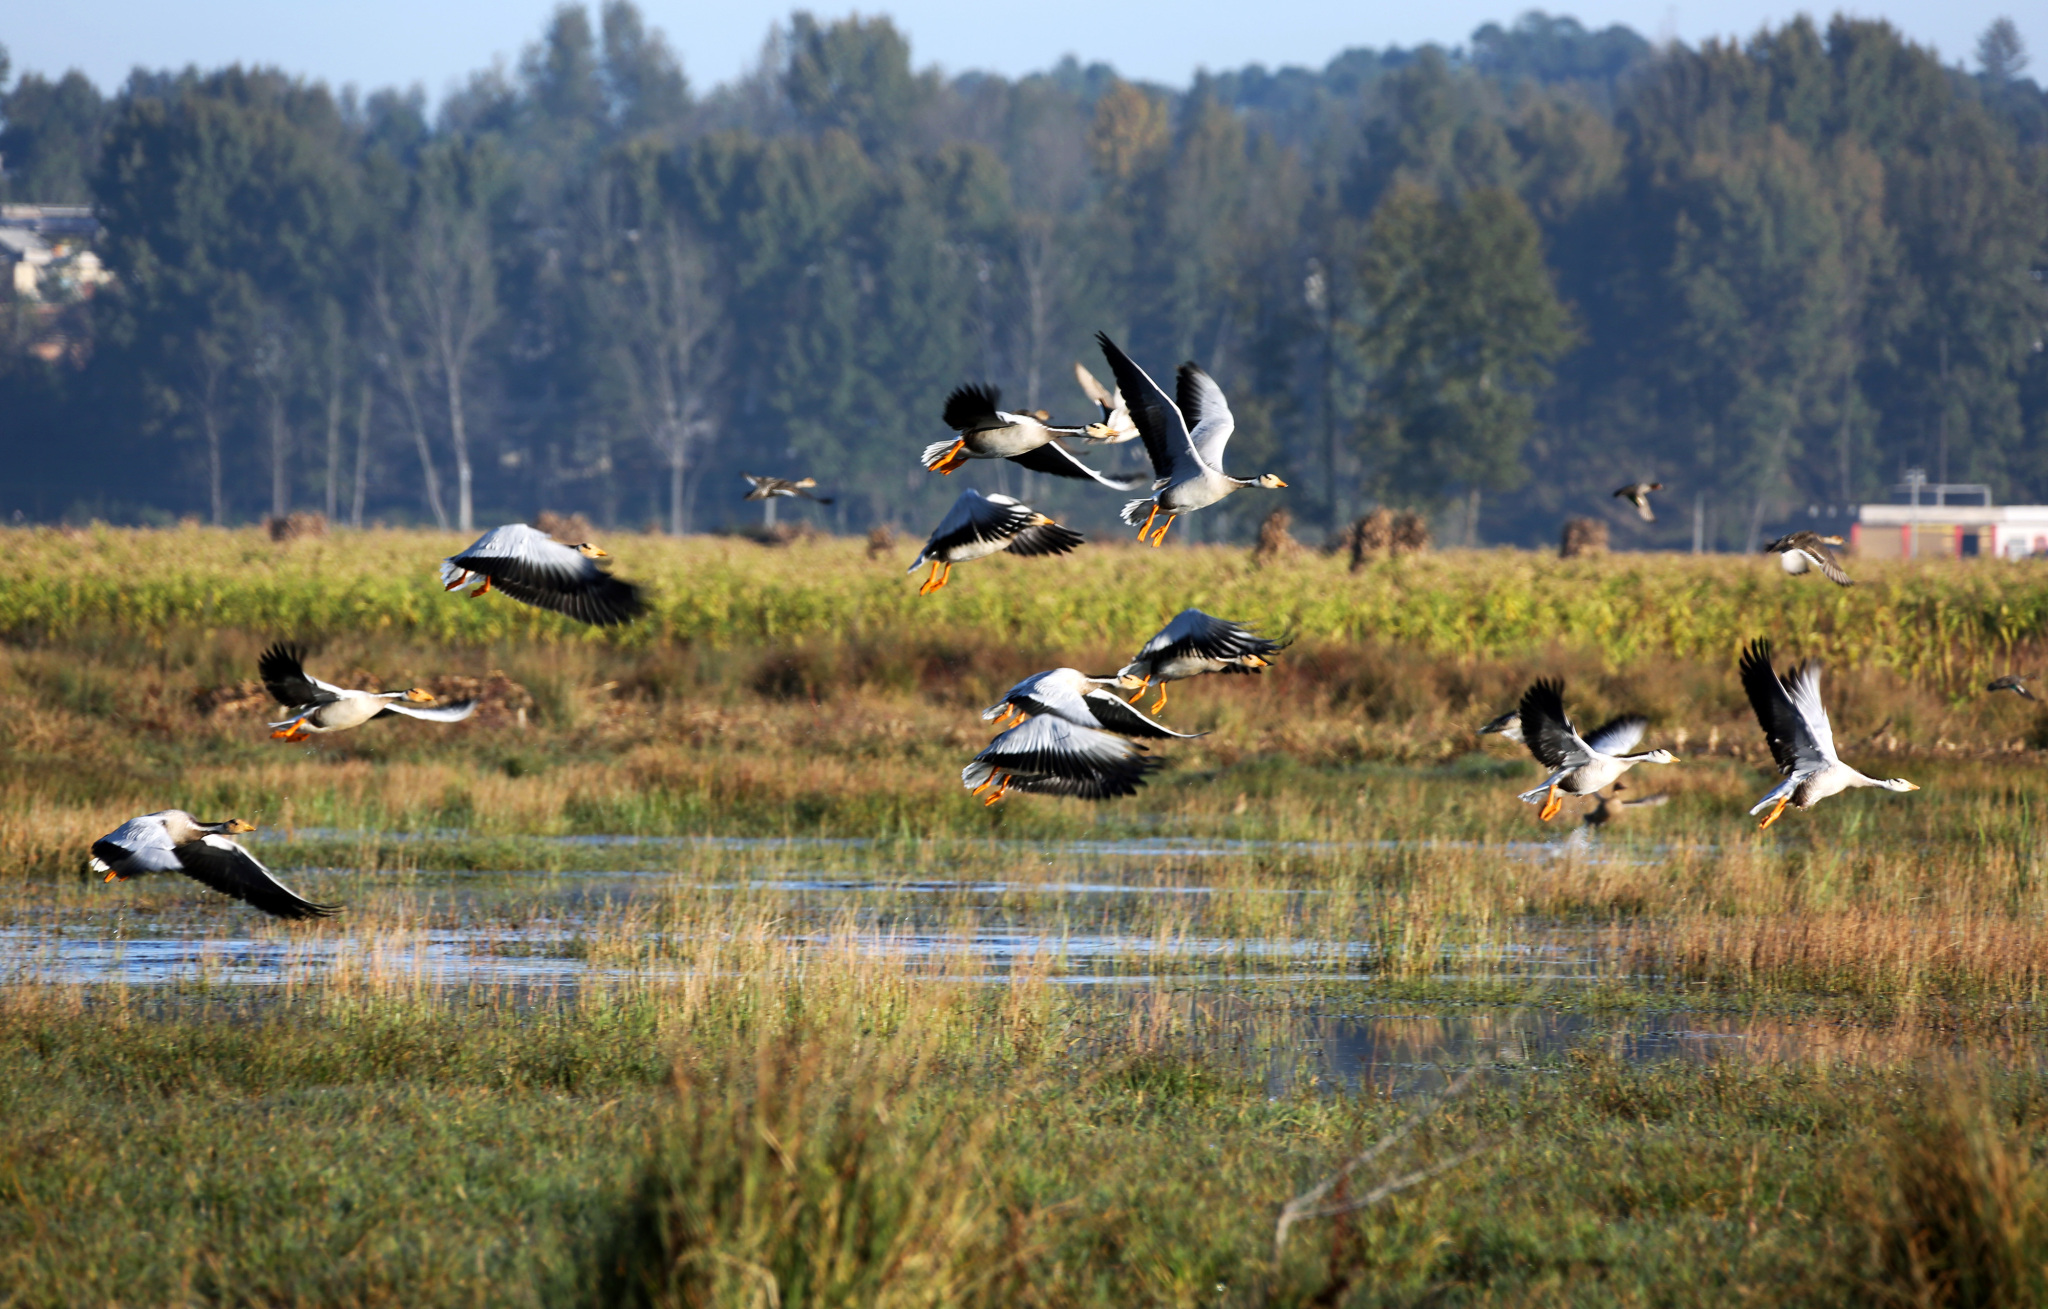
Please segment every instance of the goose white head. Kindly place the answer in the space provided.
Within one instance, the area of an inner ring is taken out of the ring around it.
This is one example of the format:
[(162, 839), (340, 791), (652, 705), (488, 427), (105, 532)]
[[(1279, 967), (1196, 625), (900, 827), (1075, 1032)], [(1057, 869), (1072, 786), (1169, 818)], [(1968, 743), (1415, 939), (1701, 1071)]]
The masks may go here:
[(1260, 476), (1255, 480), (1255, 484), (1265, 489), (1284, 489), (1289, 485), (1277, 475), (1268, 473)]
[(1921, 789), (1918, 785), (1902, 778), (1890, 778), (1886, 779), (1870, 779), (1874, 785), (1896, 792), (1909, 792)]
[(1664, 764), (1679, 762), (1678, 758), (1667, 749), (1659, 748), (1636, 756), (1637, 761)]

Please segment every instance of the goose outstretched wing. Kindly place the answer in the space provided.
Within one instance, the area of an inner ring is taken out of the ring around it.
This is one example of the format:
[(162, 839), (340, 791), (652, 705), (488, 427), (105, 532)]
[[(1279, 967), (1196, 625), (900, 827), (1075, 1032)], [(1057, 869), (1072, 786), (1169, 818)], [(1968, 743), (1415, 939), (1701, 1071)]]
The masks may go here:
[(1225, 447), (1234, 431), (1234, 419), (1220, 386), (1199, 365), (1189, 362), (1181, 365), (1177, 373), (1178, 408), (1190, 428), (1189, 439), (1198, 460), (1210, 470), (1222, 472)]
[(1158, 478), (1173, 482), (1192, 481), (1205, 469), (1189, 436), (1187, 424), (1176, 402), (1104, 333), (1097, 333), (1097, 340), (1109, 364)]
[(1787, 776), (1821, 771), (1837, 761), (1831, 728), (1820, 700), (1820, 663), (1810, 660), (1780, 677), (1772, 667), (1772, 643), (1760, 637), (1744, 650), (1737, 667), (1745, 690), (1781, 774)]
[(281, 705), (292, 708), (331, 703), (341, 698), (344, 690), (305, 674), (302, 664), (305, 651), (299, 645), (280, 642), (265, 650), (259, 659), (258, 671), (267, 691)]
[(237, 843), (224, 836), (209, 834), (201, 839), (174, 848), (182, 871), (194, 880), (278, 918), (297, 919), (331, 916), (340, 906), (318, 904), (302, 898), (278, 881), (262, 863)]
[(1592, 760), (1586, 741), (1580, 738), (1564, 709), (1562, 699), (1562, 682), (1554, 679), (1540, 679), (1531, 685), (1524, 694), (1519, 710), (1525, 742), (1538, 762), (1551, 769), (1579, 768)]

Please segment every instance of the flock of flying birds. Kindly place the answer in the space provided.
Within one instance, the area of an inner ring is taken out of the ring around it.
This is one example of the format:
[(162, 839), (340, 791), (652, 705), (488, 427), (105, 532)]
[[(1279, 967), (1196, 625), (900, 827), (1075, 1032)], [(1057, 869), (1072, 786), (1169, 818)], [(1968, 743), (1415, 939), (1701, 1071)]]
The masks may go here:
[[(991, 806), (1013, 791), (1098, 799), (1129, 796), (1162, 764), (1144, 743), (1196, 737), (1159, 722), (1170, 682), (1207, 674), (1260, 673), (1288, 643), (1259, 636), (1251, 628), (1189, 608), (1179, 613), (1114, 674), (1095, 676), (1064, 666), (1026, 677), (981, 715), (1001, 732), (962, 769), (962, 786)], [(1106, 335), (1097, 334), (1117, 387), (1106, 389), (1078, 362), (1075, 374), (1102, 417), (1084, 426), (1055, 426), (1045, 412), (1005, 412), (995, 387), (965, 385), (946, 399), (944, 419), (957, 438), (930, 445), (920, 459), (925, 469), (948, 475), (975, 459), (1007, 459), (1029, 469), (1128, 491), (1144, 482), (1143, 474), (1105, 475), (1065, 448), (1062, 438), (1108, 446), (1141, 439), (1152, 468), (1151, 494), (1126, 503), (1120, 516), (1156, 547), (1178, 517), (1213, 505), (1242, 487), (1284, 488), (1277, 475), (1239, 478), (1223, 472), (1223, 454), (1235, 424), (1222, 391), (1197, 364), (1181, 364), (1171, 397)], [(444, 589), (477, 598), (493, 591), (598, 627), (628, 623), (646, 608), (638, 587), (609, 573), (607, 552), (587, 542), (565, 543), (523, 523), (494, 528), (439, 566)], [(1789, 805), (1803, 809), (1849, 788), (1917, 789), (1910, 780), (1869, 777), (1840, 760), (1820, 691), (1821, 665), (1814, 659), (1778, 673), (1768, 641), (1760, 638), (1743, 652), (1737, 668), (1782, 780), (1750, 810), (1767, 829)], [(171, 808), (132, 819), (92, 844), (90, 867), (110, 881), (175, 871), (281, 919), (325, 917), (338, 908), (298, 897), (232, 837), (255, 829), (239, 819), (208, 823)], [(1619, 802), (1604, 793), (1635, 765), (1677, 761), (1667, 749), (1639, 751), (1648, 720), (1626, 715), (1582, 735), (1564, 710), (1562, 682), (1545, 679), (1530, 685), (1516, 708), (1478, 729), (1524, 743), (1549, 775), (1521, 798), (1549, 821), (1566, 795), (1593, 798), (1595, 823), (1619, 805), (1659, 804), (1662, 796)], [(291, 742), (354, 728), (386, 714), (453, 723), (471, 715), (475, 701), (441, 705), (423, 688), (371, 691), (339, 687), (305, 673), (302, 648), (280, 643), (258, 661), (261, 681), (286, 714), (271, 725), (273, 739)], [(920, 595), (943, 588), (954, 565), (1005, 551), (1023, 556), (1063, 555), (1083, 542), (1081, 535), (1011, 497), (967, 489), (934, 530), (908, 571), (931, 565)], [(1818, 571), (1840, 585), (1853, 584), (1829, 551), (1840, 539), (1796, 532), (1767, 545), (1790, 574)], [(816, 482), (749, 475), (747, 500), (810, 498)], [(1654, 522), (1649, 497), (1662, 483), (1637, 482), (1614, 492)], [(2020, 677), (2008, 675), (1989, 686), (2033, 699)], [(1137, 704), (1154, 687), (1158, 697), (1147, 711)]]

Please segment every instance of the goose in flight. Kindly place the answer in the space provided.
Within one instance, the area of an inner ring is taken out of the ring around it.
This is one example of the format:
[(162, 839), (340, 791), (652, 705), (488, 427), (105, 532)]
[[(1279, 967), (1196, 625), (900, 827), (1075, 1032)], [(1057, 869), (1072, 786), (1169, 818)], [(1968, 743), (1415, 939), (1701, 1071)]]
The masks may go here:
[(1985, 687), (1987, 692), (2010, 691), (2025, 699), (2039, 700), (2025, 685), (2026, 677), (2012, 674), (1997, 677)]
[(1183, 733), (1170, 729), (1101, 687), (1118, 683), (1117, 677), (1090, 677), (1071, 667), (1039, 672), (1015, 685), (994, 705), (983, 711), (982, 718), (1003, 729), (1035, 715), (1050, 715), (1077, 726), (1106, 731), (1122, 736), (1149, 739), (1170, 738), (1191, 739), (1206, 733)]
[(230, 836), (255, 830), (253, 825), (236, 819), (204, 824), (184, 810), (170, 809), (133, 818), (92, 844), (89, 867), (111, 883), (150, 873), (178, 872), (276, 918), (299, 919), (330, 916), (340, 907), (305, 901), (287, 888)]
[(750, 484), (750, 490), (742, 497), (744, 501), (769, 500), (773, 498), (805, 498), (823, 505), (834, 504), (833, 498), (811, 494), (817, 484), (816, 480), (810, 477), (794, 480), (743, 473), (742, 478)]
[(907, 571), (913, 573), (929, 561), (932, 571), (920, 588), (919, 595), (929, 595), (946, 585), (952, 565), (1007, 551), (1022, 556), (1066, 554), (1083, 542), (1085, 537), (1009, 496), (998, 494), (984, 496), (970, 487), (958, 497)]
[(1088, 425), (1084, 432), (1090, 439), (1106, 444), (1116, 444), (1136, 439), (1139, 435), (1121, 391), (1109, 391), (1081, 362), (1076, 361), (1074, 367), (1077, 380), (1086, 395), (1102, 412), (1102, 422)]
[(492, 529), (458, 554), (443, 561), (439, 569), (445, 590), (454, 591), (481, 577), (483, 583), (469, 594), (474, 599), (495, 588), (521, 602), (553, 611), (591, 625), (608, 626), (629, 622), (645, 608), (637, 587), (613, 577), (596, 562), (611, 558), (606, 551), (588, 543), (565, 544), (522, 522)]
[(1120, 515), (1125, 523), (1136, 526), (1144, 515), (1138, 538), (1143, 543), (1162, 510), (1168, 516), (1150, 540), (1159, 547), (1177, 516), (1216, 504), (1241, 487), (1285, 488), (1287, 484), (1274, 473), (1251, 478), (1232, 477), (1222, 470), (1225, 448), (1234, 430), (1234, 420), (1221, 389), (1209, 375), (1192, 362), (1182, 364), (1177, 373), (1177, 401), (1166, 393), (1103, 332), (1096, 339), (1105, 354), (1156, 473), (1151, 497), (1128, 502)]
[(303, 652), (297, 645), (277, 644), (265, 651), (259, 659), (259, 674), (271, 696), (288, 711), (288, 718), (271, 724), (273, 739), (296, 742), (312, 734), (352, 729), (386, 713), (440, 722), (456, 722), (468, 718), (477, 707), (474, 699), (428, 709), (436, 697), (420, 688), (383, 692), (343, 689), (306, 674), (302, 668)]
[(1812, 658), (1778, 676), (1772, 665), (1772, 645), (1767, 639), (1757, 638), (1741, 655), (1738, 666), (1741, 680), (1783, 780), (1748, 811), (1752, 816), (1768, 808), (1759, 831), (1776, 822), (1789, 802), (1803, 810), (1830, 796), (1851, 788), (1877, 787), (1896, 792), (1920, 790), (1916, 784), (1901, 778), (1878, 779), (1866, 776), (1839, 760), (1820, 692), (1822, 665)]
[(1052, 714), (1038, 714), (1000, 734), (962, 770), (962, 785), (977, 796), (993, 787), (983, 804), (994, 805), (1011, 790), (1103, 800), (1133, 794), (1162, 762), (1146, 755), (1142, 747), (1119, 735), (1077, 724)]
[(1777, 539), (1763, 547), (1763, 552), (1778, 554), (1784, 573), (1795, 575), (1802, 574), (1812, 569), (1819, 571), (1830, 580), (1842, 586), (1853, 585), (1853, 581), (1834, 559), (1828, 547), (1840, 547), (1844, 542), (1839, 536), (1823, 536), (1812, 531), (1798, 531)]
[(1516, 708), (1489, 721), (1477, 729), (1477, 735), (1499, 734), (1508, 741), (1524, 745), (1525, 741), (1520, 711)]
[(1619, 717), (1582, 738), (1563, 709), (1561, 680), (1538, 680), (1525, 692), (1518, 712), (1526, 743), (1535, 759), (1553, 772), (1542, 784), (1518, 797), (1522, 802), (1541, 805), (1538, 818), (1547, 822), (1563, 804), (1558, 792), (1590, 797), (1616, 781), (1637, 763), (1673, 763), (1677, 759), (1665, 749), (1629, 754), (1642, 738), (1648, 720), (1636, 715)]
[(1213, 617), (1195, 608), (1183, 610), (1147, 642), (1118, 673), (1115, 681), (1120, 688), (1133, 691), (1129, 702), (1135, 704), (1154, 681), (1158, 683), (1159, 696), (1150, 711), (1157, 715), (1167, 702), (1167, 682), (1212, 673), (1259, 674), (1289, 642), (1258, 637), (1248, 626)]
[(1010, 413), (999, 408), (1000, 391), (993, 386), (969, 385), (956, 389), (947, 399), (942, 419), (959, 434), (957, 440), (937, 442), (925, 448), (920, 463), (929, 470), (949, 475), (972, 459), (1008, 459), (1025, 468), (1055, 476), (1092, 480), (1113, 490), (1130, 490), (1142, 481), (1142, 476), (1118, 477), (1106, 475), (1084, 463), (1058, 442), (1058, 436), (1087, 437), (1087, 428), (1053, 426), (1037, 413)]
[(1613, 497), (1626, 500), (1634, 506), (1643, 522), (1655, 522), (1655, 515), (1649, 500), (1649, 493), (1663, 489), (1662, 482), (1636, 482), (1620, 488), (1613, 492)]

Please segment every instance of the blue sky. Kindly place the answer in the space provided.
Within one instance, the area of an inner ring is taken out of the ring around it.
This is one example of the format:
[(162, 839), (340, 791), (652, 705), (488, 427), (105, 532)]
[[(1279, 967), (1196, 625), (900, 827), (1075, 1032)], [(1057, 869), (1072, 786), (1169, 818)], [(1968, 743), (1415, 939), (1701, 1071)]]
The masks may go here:
[[(134, 67), (214, 66), (236, 61), (274, 65), (341, 86), (422, 86), (436, 101), (472, 70), (515, 61), (555, 8), (555, 0), (211, 0), (67, 0), (14, 6), (0, 27), (17, 71), (60, 72), (76, 66), (110, 90)], [(1044, 68), (1066, 54), (1111, 63), (1127, 75), (1178, 84), (1199, 67), (1226, 68), (1251, 63), (1320, 65), (1345, 47), (1459, 43), (1484, 21), (1511, 21), (1518, 5), (1484, 0), (1442, 0), (1432, 3), (1170, 0), (1094, 3), (1058, 0), (986, 7), (949, 0), (901, 0), (862, 11), (889, 13), (910, 36), (918, 65), (935, 62), (950, 73), (978, 69), (1013, 74)], [(699, 89), (732, 77), (754, 62), (770, 24), (789, 13), (792, 4), (734, 0), (712, 5), (671, 0), (642, 0), (643, 13), (667, 34)], [(1858, 16), (1887, 18), (1917, 41), (1935, 46), (1946, 62), (1969, 61), (1977, 34), (2000, 13), (2012, 15), (2036, 56), (2029, 74), (2048, 77), (2048, 10), (1999, 0), (1890, 0), (1849, 9)], [(1802, 12), (1800, 5), (1738, 0), (1710, 5), (1596, 2), (1552, 7), (1595, 27), (1621, 21), (1653, 39), (1672, 36), (1692, 44), (1715, 36), (1744, 35)], [(822, 3), (813, 12), (835, 16), (849, 10)]]

